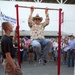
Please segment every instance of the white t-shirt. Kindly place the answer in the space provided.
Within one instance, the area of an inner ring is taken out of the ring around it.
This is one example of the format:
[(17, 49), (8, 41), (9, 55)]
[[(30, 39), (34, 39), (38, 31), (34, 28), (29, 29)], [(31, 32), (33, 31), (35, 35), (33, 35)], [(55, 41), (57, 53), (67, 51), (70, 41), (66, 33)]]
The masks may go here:
[(57, 47), (58, 49), (58, 43), (57, 42), (53, 42), (54, 52), (56, 49)]
[(64, 50), (65, 52), (69, 50), (71, 48), (66, 44), (64, 42)]

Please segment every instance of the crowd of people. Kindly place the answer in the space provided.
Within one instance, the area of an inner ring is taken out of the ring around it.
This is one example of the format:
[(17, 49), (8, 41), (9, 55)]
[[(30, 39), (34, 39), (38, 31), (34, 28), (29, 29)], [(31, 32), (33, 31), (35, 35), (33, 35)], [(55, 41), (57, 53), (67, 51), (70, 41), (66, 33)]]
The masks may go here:
[[(60, 55), (61, 60), (61, 64), (64, 64), (68, 66), (69, 68), (70, 66), (74, 67), (74, 63), (75, 55), (74, 57), (75, 51), (74, 52), (75, 48), (74, 50), (75, 46), (74, 48), (75, 44), (75, 37), (73, 35), (69, 35), (71, 36), (68, 36), (63, 39), (61, 39), (61, 48), (60, 52), (62, 53), (60, 53), (61, 57)], [(31, 56), (31, 58), (32, 63), (34, 61), (38, 61), (38, 63), (44, 63), (39, 60), (41, 59), (39, 59), (37, 54), (33, 48), (32, 49), (29, 53), (29, 46), (31, 45), (32, 47), (30, 39), (26, 38), (28, 37), (23, 37), (22, 39), (22, 43), (23, 42), (25, 46), (23, 46), (23, 51), (22, 58), (20, 58), (24, 61), (22, 62), (27, 61), (30, 59)], [(45, 38), (51, 41), (52, 45), (51, 45), (47, 55), (46, 60), (48, 62), (56, 62), (57, 65), (58, 57), (58, 38)], [(42, 49), (41, 52), (40, 57), (42, 55), (43, 51)], [(30, 57), (29, 55), (31, 54), (31, 55)]]

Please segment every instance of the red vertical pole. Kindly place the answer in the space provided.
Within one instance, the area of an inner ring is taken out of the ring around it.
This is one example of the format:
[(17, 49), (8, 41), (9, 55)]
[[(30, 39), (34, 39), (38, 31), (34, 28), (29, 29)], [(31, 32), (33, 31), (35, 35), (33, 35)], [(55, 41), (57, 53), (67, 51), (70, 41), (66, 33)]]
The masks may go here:
[(19, 14), (18, 7), (18, 3), (16, 6), (16, 19), (18, 30), (17, 29), (18, 39), (18, 62), (20, 67), (21, 67), (21, 63), (20, 56), (20, 42), (19, 29)]
[(59, 29), (58, 34), (58, 73), (57, 71), (58, 74), (56, 75), (60, 75), (60, 56), (61, 44), (61, 13), (62, 9), (59, 9), (59, 27), (58, 31)]
[(3, 35), (3, 27), (2, 29), (2, 37)]

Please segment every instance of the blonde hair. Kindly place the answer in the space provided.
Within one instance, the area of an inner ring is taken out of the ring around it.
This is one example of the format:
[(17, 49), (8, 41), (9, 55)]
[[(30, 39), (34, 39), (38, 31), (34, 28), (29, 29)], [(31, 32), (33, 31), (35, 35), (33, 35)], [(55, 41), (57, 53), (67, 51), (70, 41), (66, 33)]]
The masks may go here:
[(5, 32), (6, 31), (8, 26), (9, 26), (9, 22), (3, 22), (2, 24), (2, 28)]

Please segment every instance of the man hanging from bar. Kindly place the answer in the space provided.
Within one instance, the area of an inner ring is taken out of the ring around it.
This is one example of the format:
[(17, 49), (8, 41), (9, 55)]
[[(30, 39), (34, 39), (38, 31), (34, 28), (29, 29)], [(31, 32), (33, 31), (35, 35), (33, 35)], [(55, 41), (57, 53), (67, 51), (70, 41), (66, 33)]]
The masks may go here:
[(52, 44), (50, 40), (49, 39), (45, 39), (44, 34), (44, 30), (47, 25), (49, 25), (49, 19), (48, 8), (45, 9), (45, 12), (46, 18), (45, 22), (41, 23), (43, 19), (43, 18), (38, 15), (40, 14), (36, 14), (36, 16), (34, 17), (32, 17), (33, 12), (35, 8), (32, 6), (30, 9), (30, 13), (28, 21), (28, 24), (30, 28), (30, 34), (31, 32), (30, 36), (31, 34), (32, 46), (35, 53), (36, 51), (37, 56), (37, 60), (39, 60), (39, 63), (43, 63), (45, 66), (45, 63), (48, 61), (46, 59), (48, 58), (46, 58), (50, 48)]

